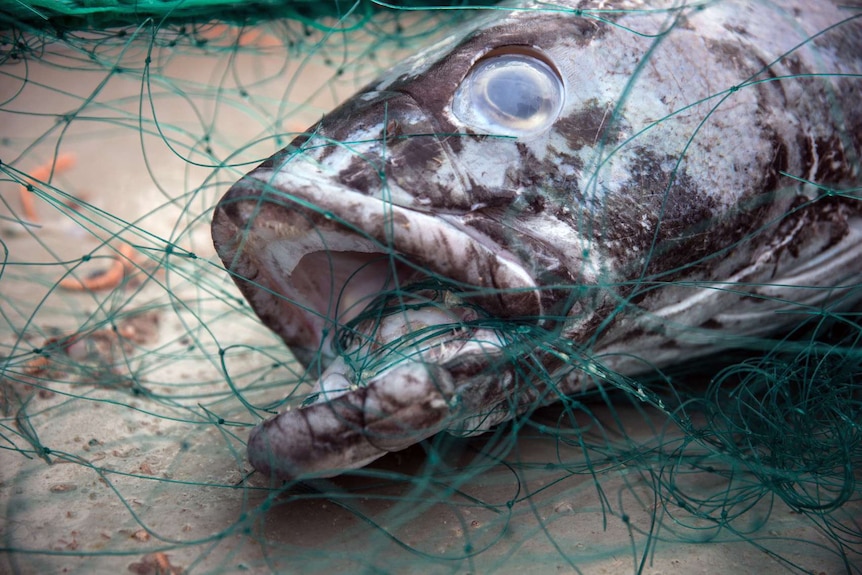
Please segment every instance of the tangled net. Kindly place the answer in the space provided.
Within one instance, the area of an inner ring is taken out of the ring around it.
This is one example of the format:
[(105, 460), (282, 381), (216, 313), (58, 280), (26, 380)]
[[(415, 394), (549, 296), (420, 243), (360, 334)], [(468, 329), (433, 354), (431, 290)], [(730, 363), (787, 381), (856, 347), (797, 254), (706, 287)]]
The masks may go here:
[[(13, 573), (80, 572), (189, 573), (360, 571), (507, 572), (522, 570), (634, 573), (682, 572), (702, 567), (714, 571), (862, 573), (862, 380), (861, 330), (856, 312), (805, 313), (794, 330), (775, 338), (749, 338), (716, 357), (632, 379), (595, 366), (595, 389), (519, 417), (478, 438), (460, 439), (443, 434), (336, 479), (279, 483), (253, 473), (244, 456), (248, 430), (286, 402), (306, 402), (311, 378), (252, 312), (213, 252), (208, 225), (217, 200), (233, 182), (391, 64), (439, 37), (482, 6), (422, 8), (420, 2), (400, 3), (401, 9), (370, 2), (207, 2), (86, 3), (33, 2), (0, 7), (0, 239), (0, 499), (1, 571)], [(550, 350), (564, 357), (583, 357), (585, 351), (539, 327), (492, 325), (517, 345)]]

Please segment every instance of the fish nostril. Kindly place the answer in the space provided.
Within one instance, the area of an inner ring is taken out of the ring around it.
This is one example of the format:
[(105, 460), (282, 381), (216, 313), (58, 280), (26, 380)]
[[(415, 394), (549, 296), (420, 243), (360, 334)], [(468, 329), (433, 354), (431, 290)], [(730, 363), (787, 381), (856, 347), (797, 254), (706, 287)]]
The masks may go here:
[(386, 139), (391, 141), (393, 139), (401, 137), (403, 135), (403, 131), (402, 124), (398, 120), (392, 119), (385, 125), (384, 136)]

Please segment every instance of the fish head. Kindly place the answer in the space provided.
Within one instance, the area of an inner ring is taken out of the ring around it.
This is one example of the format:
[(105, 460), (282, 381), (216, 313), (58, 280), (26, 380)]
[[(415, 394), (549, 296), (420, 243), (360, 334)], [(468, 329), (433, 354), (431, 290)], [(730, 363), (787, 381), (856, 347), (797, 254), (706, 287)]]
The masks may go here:
[[(249, 458), (256, 469), (285, 478), (335, 475), (422, 440), (444, 429), (469, 436), (510, 417), (548, 391), (529, 383), (521, 361), (534, 361), (544, 333), (589, 346), (621, 294), (631, 301), (631, 285), (727, 248), (727, 229), (740, 236), (787, 209), (792, 196), (762, 201), (760, 193), (772, 193), (787, 162), (786, 137), (762, 118), (777, 93), (771, 86), (727, 92), (734, 106), (717, 107), (711, 98), (750, 73), (738, 59), (701, 70), (716, 47), (704, 38), (728, 33), (721, 18), (748, 18), (719, 3), (703, 25), (693, 25), (697, 11), (654, 10), (628, 16), (624, 11), (588, 14), (564, 2), (556, 10), (495, 12), (403, 63), (355, 95), (231, 187), (214, 210), (212, 232), (217, 253), (261, 320), (281, 337), (317, 381), (304, 404), (258, 426), (249, 439)], [(756, 246), (737, 251), (708, 273), (728, 275), (750, 258)], [(545, 375), (557, 369), (558, 354), (544, 360)], [(714, 310), (702, 306), (705, 321)]]
[[(506, 37), (487, 46), (487, 35), (475, 31), (416, 58), (355, 95), (235, 184), (216, 206), (212, 228), (214, 242), (221, 259), (262, 321), (279, 335), (318, 381), (305, 406), (266, 423), (250, 440), (249, 453), (256, 468), (289, 477), (355, 467), (452, 426), (454, 412), (466, 416), (486, 412), (487, 405), (458, 391), (467, 380), (478, 390), (479, 372), (495, 378), (493, 364), (505, 363), (512, 350), (497, 326), (549, 324), (554, 312), (564, 319), (569, 291), (544, 287), (572, 283), (573, 277), (556, 278), (552, 270), (569, 269), (546, 257), (555, 238), (539, 233), (524, 234), (511, 224), (541, 201), (537, 188), (511, 176), (523, 159), (524, 138), (539, 136), (553, 123), (564, 103), (565, 82), (553, 62), (527, 40)], [(486, 99), (488, 118), (475, 118), (474, 99)], [(464, 79), (478, 66), (489, 76), (465, 86)]]

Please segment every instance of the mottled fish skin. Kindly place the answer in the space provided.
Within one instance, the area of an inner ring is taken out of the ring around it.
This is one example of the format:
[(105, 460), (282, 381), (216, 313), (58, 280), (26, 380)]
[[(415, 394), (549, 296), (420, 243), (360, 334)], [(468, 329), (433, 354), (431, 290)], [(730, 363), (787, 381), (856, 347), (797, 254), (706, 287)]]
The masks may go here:
[[(249, 440), (249, 459), (257, 470), (283, 478), (336, 475), (445, 430), (464, 435), (478, 433), (533, 406), (582, 390), (603, 373), (635, 374), (727, 347), (740, 336), (760, 337), (798, 323), (801, 314), (853, 306), (862, 274), (862, 217), (858, 200), (862, 144), (862, 13), (840, 0), (720, 1), (691, 4), (606, 1), (542, 3), (541, 10), (492, 11), (367, 87), (233, 186), (214, 211), (213, 236), (218, 253), (259, 316), (320, 378), (313, 404), (286, 412), (256, 427)], [(453, 95), (478, 61), (502, 52), (527, 53), (556, 69), (565, 88), (561, 112), (547, 129), (529, 136), (501, 138), (479, 133), (452, 112)], [(378, 289), (390, 289), (424, 268), (465, 288), (434, 312), (389, 316), (378, 335), (381, 346), (422, 327), (462, 322), (462, 335), (435, 336), (414, 361), (390, 361), (377, 371), (356, 373), (332, 339), (333, 329), (355, 316), (340, 296), (365, 301)], [(508, 350), (505, 335), (475, 323), (474, 304), (498, 320), (545, 329), (585, 351), (580, 359), (538, 350)], [(526, 375), (537, 360), (553, 378)]]

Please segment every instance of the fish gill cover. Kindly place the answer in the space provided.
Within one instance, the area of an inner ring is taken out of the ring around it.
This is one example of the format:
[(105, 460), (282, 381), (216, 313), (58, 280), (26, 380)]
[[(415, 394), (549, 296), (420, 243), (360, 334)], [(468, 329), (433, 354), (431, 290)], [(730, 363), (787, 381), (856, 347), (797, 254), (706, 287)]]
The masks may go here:
[[(571, 3), (523, 4), (509, 26), (499, 7), (460, 3), (206, 2), (41, 2), (0, 4), (0, 326), (0, 571), (18, 573), (514, 572), (737, 572), (862, 573), (862, 393), (859, 321), (860, 137), (859, 5), (845, 2), (827, 22), (815, 2)], [(331, 407), (394, 385), (396, 399), (408, 397), (407, 380), (440, 394), (427, 405), (443, 413), (423, 439), (414, 427), (363, 426)], [(319, 467), (288, 464), (267, 440), (246, 454), (252, 428), (282, 412), (288, 427), (321, 413), (306, 454)], [(712, 55), (737, 82), (668, 60), (669, 49), (694, 41), (691, 56)], [(774, 35), (766, 42), (744, 23), (753, 14), (770, 14)], [(348, 448), (358, 436), (375, 447), (369, 465)], [(518, 100), (524, 80), (546, 87), (545, 98)], [(416, 240), (421, 230), (434, 231), (436, 244)], [(494, 97), (494, 82), (508, 86), (507, 97)], [(434, 56), (409, 59), (435, 43)], [(460, 37), (476, 21), (486, 30)], [(369, 85), (374, 90), (336, 108)]]

